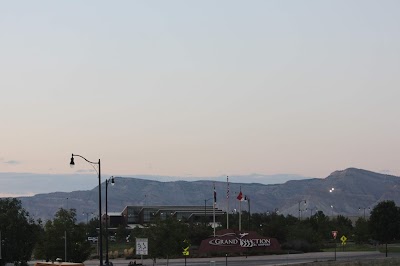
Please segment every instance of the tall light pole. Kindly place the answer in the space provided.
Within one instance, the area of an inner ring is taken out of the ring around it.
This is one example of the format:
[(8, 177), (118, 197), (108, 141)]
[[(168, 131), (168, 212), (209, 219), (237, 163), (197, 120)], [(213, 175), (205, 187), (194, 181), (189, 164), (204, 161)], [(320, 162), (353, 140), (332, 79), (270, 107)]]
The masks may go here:
[(65, 246), (64, 254), (65, 252), (64, 256), (65, 255), (64, 259), (66, 263), (67, 259), (67, 233), (65, 229), (64, 234), (64, 248)]
[[(332, 205), (330, 205), (331, 209), (331, 215), (333, 219), (333, 210), (334, 206)], [(332, 187), (329, 191), (331, 193), (333, 193), (335, 189), (335, 188)]]
[(318, 209), (316, 206), (310, 209), (311, 214), (310, 217), (310, 219), (313, 215), (313, 211), (314, 209), (317, 213)]
[(306, 204), (306, 200), (300, 200), (298, 203), (298, 207), (299, 215), (298, 213), (299, 217), (299, 222), (301, 219), (301, 210), (300, 206), (301, 202), (305, 201), (304, 202), (305, 206)]
[(72, 167), (75, 165), (74, 161), (74, 157), (79, 157), (83, 159), (92, 165), (92, 166), (97, 164), (98, 166), (98, 179), (99, 187), (98, 185), (99, 191), (99, 237), (99, 254), (100, 266), (103, 266), (103, 259), (102, 240), (102, 230), (101, 211), (101, 167), (100, 160), (99, 158), (98, 162), (93, 162), (88, 160), (84, 157), (80, 155), (72, 154), (70, 162), (70, 166)]
[[(64, 235), (64, 248), (65, 246), (64, 255), (65, 255), (64, 257), (64, 261), (67, 262), (67, 231), (65, 226)], [(67, 207), (66, 211), (68, 215), (69, 214), (68, 207), (69, 209), (68, 198), (69, 200), (68, 196), (66, 199), (67, 203)]]
[(106, 180), (106, 262), (105, 260), (106, 265), (109, 265), (109, 257), (108, 252), (109, 254), (108, 245), (108, 240), (109, 236), (108, 227), (108, 185), (111, 181), (111, 185), (114, 185), (114, 178), (112, 175), (110, 178)]
[(93, 214), (93, 212), (88, 213), (90, 212), (83, 212), (83, 215), (86, 215), (87, 220), (86, 218), (86, 224), (88, 224), (88, 218), (89, 214)]
[(366, 217), (366, 212), (365, 214), (366, 209), (370, 210), (369, 206), (368, 208), (364, 207), (359, 207), (359, 210), (363, 209), (364, 211), (364, 221)]

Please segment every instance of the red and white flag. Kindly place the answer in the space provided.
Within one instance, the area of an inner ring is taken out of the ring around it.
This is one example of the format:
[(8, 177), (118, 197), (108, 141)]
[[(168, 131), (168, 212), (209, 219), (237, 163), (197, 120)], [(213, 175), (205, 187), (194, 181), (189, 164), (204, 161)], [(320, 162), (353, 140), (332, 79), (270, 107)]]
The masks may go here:
[(241, 191), (240, 192), (237, 197), (237, 198), (239, 201), (243, 201), (244, 197), (243, 199), (243, 195)]

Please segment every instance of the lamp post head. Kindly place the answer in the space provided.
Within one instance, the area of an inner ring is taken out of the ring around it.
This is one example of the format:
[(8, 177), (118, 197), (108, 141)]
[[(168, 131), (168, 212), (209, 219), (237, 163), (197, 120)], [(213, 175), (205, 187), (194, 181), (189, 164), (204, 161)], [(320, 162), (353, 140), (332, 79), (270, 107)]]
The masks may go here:
[(70, 167), (73, 168), (75, 164), (74, 162), (74, 158), (73, 154), (72, 154), (70, 162)]

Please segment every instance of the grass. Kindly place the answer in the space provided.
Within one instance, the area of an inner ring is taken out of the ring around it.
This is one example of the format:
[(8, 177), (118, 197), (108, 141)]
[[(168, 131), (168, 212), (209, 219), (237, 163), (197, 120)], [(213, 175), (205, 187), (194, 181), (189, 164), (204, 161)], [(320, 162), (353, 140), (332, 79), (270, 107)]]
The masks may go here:
[[(109, 251), (112, 252), (112, 257), (115, 258), (117, 257), (122, 258), (130, 259), (135, 256), (133, 248), (135, 243), (131, 242), (129, 243), (123, 242), (109, 242)], [(340, 253), (344, 251), (346, 252), (367, 251), (378, 251), (385, 254), (385, 245), (380, 245), (376, 246), (365, 244), (356, 244), (353, 242), (348, 242), (344, 247), (338, 243), (336, 251)], [(388, 244), (388, 253), (400, 253), (400, 243), (396, 244)], [(400, 261), (399, 264), (345, 264), (348, 265), (400, 265)], [(334, 252), (334, 246), (329, 248), (323, 249), (324, 252)], [(93, 251), (96, 252), (96, 249)]]
[[(382, 253), (386, 253), (386, 248), (384, 244), (382, 245), (375, 246), (366, 244), (359, 244), (351, 243), (351, 242), (345, 245), (344, 246), (344, 247), (340, 244), (337, 245), (337, 252), (346, 251), (344, 252), (359, 251), (376, 251), (376, 250)], [(388, 247), (388, 252), (391, 253), (400, 253), (400, 245), (398, 244), (389, 244)], [(322, 250), (328, 252), (332, 252), (334, 251), (334, 247), (330, 248), (324, 249)]]
[(134, 247), (134, 244), (136, 243), (132, 242), (128, 243), (124, 242), (112, 242), (110, 243), (109, 244), (109, 250), (118, 250), (123, 251), (124, 249), (128, 249)]

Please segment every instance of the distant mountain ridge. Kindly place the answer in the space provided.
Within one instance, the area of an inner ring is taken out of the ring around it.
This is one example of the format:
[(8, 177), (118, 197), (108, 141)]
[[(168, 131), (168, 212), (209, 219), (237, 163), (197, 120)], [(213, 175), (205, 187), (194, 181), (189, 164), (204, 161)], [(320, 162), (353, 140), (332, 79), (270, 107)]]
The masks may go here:
[[(324, 179), (317, 178), (287, 181), (283, 184), (265, 185), (257, 183), (229, 183), (229, 212), (239, 209), (236, 197), (240, 190), (250, 198), (251, 213), (279, 211), (282, 215), (290, 214), (295, 216), (308, 217), (317, 210), (321, 210), (328, 216), (341, 214), (347, 216), (362, 216), (364, 209), (372, 208), (379, 202), (383, 200), (394, 200), (396, 204), (400, 204), (400, 177), (382, 174), (361, 169), (350, 168), (334, 172)], [(179, 181), (163, 182), (136, 178), (116, 177), (114, 186), (108, 186), (108, 212), (120, 212), (128, 205), (198, 205), (212, 205), (213, 189), (214, 181), (207, 180), (197, 181)], [(82, 221), (98, 214), (98, 186), (91, 190), (68, 192), (57, 192), (45, 194), (40, 194), (30, 197), (20, 197), (24, 208), (35, 218), (52, 219), (59, 208), (73, 208), (77, 210), (78, 220)], [(215, 182), (217, 197), (217, 207), (225, 211), (227, 204), (227, 182)], [(102, 187), (103, 213), (105, 209), (105, 184), (103, 181)], [(247, 204), (242, 204), (242, 210), (248, 210)], [(334, 188), (333, 192), (329, 192), (330, 188)]]
[[(26, 173), (4, 172), (0, 172), (0, 197), (5, 197), (9, 196), (13, 197), (32, 196), (41, 193), (64, 192), (69, 192), (79, 190), (91, 190), (97, 183), (97, 174), (94, 172), (81, 172), (78, 174), (44, 174)], [(254, 174), (242, 175), (230, 175), (229, 178), (232, 183), (251, 183), (274, 184), (283, 183), (289, 180), (307, 179), (307, 177), (291, 174), (277, 174), (267, 175), (252, 173)], [(165, 182), (169, 182), (181, 180), (189, 181), (206, 180), (225, 180), (227, 176), (211, 177), (202, 177), (189, 175), (187, 176), (173, 176), (151, 175), (128, 175), (127, 177)], [(109, 175), (103, 173), (103, 179)]]

